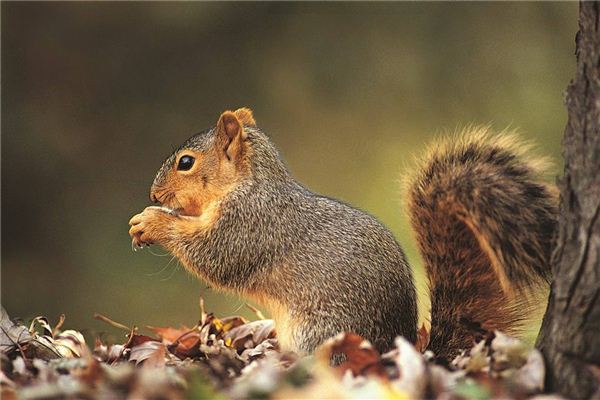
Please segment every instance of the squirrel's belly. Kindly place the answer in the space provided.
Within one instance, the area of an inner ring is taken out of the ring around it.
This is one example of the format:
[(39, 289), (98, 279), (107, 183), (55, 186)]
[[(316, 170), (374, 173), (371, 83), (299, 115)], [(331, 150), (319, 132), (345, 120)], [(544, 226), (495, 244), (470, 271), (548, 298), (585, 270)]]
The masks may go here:
[(272, 298), (263, 294), (246, 292), (244, 295), (261, 305), (267, 310), (271, 317), (275, 322), (276, 331), (278, 340), (281, 350), (298, 352), (299, 350), (294, 334), (295, 326), (290, 313), (288, 307), (278, 300)]
[(274, 310), (266, 306), (275, 322), (278, 340), (281, 349), (285, 351), (291, 351), (298, 352), (299, 350), (295, 340), (294, 329), (294, 325), (288, 310), (281, 306), (275, 306)]

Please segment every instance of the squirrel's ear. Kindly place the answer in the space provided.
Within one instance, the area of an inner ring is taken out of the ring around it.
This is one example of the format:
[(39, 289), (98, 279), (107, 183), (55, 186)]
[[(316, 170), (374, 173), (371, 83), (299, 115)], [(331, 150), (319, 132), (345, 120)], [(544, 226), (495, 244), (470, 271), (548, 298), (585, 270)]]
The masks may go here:
[(221, 147), (229, 160), (236, 158), (244, 152), (244, 141), (246, 140), (247, 136), (242, 123), (234, 112), (230, 111), (224, 111), (221, 115), (217, 123), (216, 129), (217, 145)]
[(256, 122), (253, 116), (253, 113), (251, 109), (245, 107), (237, 109), (234, 113), (238, 119), (243, 125), (248, 126), (256, 127)]

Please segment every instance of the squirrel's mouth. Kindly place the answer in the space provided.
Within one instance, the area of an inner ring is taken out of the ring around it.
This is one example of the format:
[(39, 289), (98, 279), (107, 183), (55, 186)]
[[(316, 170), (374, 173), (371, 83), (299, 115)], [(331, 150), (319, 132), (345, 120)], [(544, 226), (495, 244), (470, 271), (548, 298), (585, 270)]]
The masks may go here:
[(185, 208), (180, 204), (175, 195), (167, 192), (155, 192), (153, 189), (150, 196), (151, 200), (155, 203), (165, 212), (175, 216), (189, 216), (189, 214), (185, 212)]
[(168, 205), (160, 204), (160, 209), (164, 212), (174, 216), (186, 216), (186, 215), (183, 208), (173, 208), (166, 206)]
[[(157, 191), (153, 189), (150, 196), (151, 200), (165, 212), (174, 216), (187, 217), (198, 217), (202, 212), (202, 208), (197, 205), (194, 201), (184, 201), (176, 196), (174, 192)], [(184, 195), (183, 200), (187, 200)]]
[(200, 212), (197, 209), (194, 204), (183, 204), (174, 196), (165, 196), (161, 198), (155, 197), (156, 203), (161, 207), (163, 211), (168, 213), (174, 216), (187, 217), (194, 217), (199, 216)]
[(181, 207), (173, 209), (172, 208), (172, 213), (176, 214), (177, 215), (186, 215), (183, 208)]
[(161, 208), (166, 212), (174, 216), (185, 217), (195, 217), (195, 215), (190, 214), (186, 213), (184, 208), (183, 207), (173, 208), (163, 205), (161, 205)]

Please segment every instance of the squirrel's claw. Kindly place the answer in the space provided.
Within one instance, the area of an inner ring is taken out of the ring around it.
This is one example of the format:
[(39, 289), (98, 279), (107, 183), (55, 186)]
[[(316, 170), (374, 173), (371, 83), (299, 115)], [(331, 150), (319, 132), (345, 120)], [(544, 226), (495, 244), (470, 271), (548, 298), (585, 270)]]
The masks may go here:
[[(134, 237), (132, 240), (132, 250), (135, 252), (137, 252), (138, 249), (143, 249), (143, 245), (139, 242), (139, 238), (138, 237)], [(149, 246), (148, 244), (147, 246)]]
[[(149, 247), (158, 241), (161, 236), (161, 231), (160, 227), (164, 225), (174, 218), (170, 209), (162, 207), (150, 206), (140, 213), (135, 215), (130, 219), (129, 224), (130, 225), (129, 234), (132, 239), (132, 249), (135, 251), (144, 247), (144, 246)], [(165, 222), (165, 216), (169, 220)]]

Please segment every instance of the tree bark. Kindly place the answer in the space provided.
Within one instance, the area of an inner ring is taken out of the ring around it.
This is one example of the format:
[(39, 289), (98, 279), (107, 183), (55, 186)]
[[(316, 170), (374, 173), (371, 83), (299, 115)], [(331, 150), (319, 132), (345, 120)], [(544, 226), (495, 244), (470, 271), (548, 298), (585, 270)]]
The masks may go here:
[(568, 117), (563, 146), (563, 153), (565, 164), (564, 177), (559, 181), (560, 195), (560, 207), (557, 240), (557, 244), (552, 257), (552, 265), (554, 276), (548, 306), (536, 345), (542, 352), (546, 361), (547, 371), (546, 385), (548, 390), (558, 392), (569, 398), (600, 398), (600, 182), (600, 2), (580, 2), (579, 29), (576, 39), (577, 73), (568, 86), (566, 97)]

